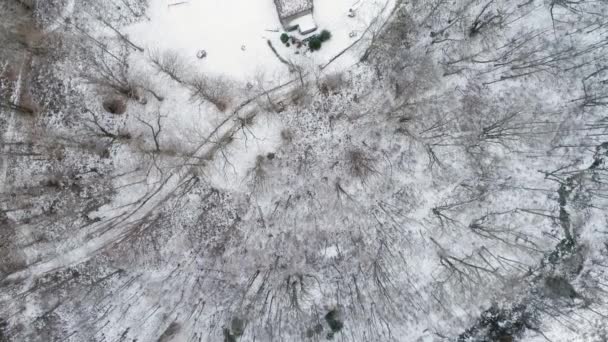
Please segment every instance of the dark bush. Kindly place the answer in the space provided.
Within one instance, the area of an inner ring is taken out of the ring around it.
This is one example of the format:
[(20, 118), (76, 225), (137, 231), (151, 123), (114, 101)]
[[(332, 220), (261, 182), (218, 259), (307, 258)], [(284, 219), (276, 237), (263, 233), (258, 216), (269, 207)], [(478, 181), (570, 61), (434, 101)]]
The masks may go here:
[(243, 335), (245, 327), (245, 321), (242, 319), (238, 317), (234, 317), (231, 322), (231, 330), (233, 335), (239, 337)]
[(325, 315), (325, 319), (328, 324), (333, 333), (340, 331), (343, 328), (344, 324), (342, 320), (340, 311), (336, 309), (330, 311)]
[(322, 45), (322, 41), (321, 40), (318, 36), (315, 36), (311, 38), (308, 43), (310, 50), (315, 51), (319, 50), (320, 49)]
[(331, 37), (331, 32), (327, 30), (323, 30), (318, 37), (319, 37), (320, 41), (323, 42), (328, 41)]
[(282, 35), (281, 33), (280, 39), (282, 43), (287, 44), (289, 40), (289, 35), (287, 33), (283, 33)]

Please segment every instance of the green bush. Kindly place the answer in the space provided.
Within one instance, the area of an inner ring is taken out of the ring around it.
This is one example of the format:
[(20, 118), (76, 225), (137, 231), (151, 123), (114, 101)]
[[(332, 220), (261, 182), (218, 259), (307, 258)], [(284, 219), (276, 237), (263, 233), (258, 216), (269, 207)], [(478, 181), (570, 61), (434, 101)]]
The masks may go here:
[(331, 32), (327, 30), (324, 30), (320, 33), (319, 38), (321, 41), (322, 42), (328, 41), (331, 37)]
[(281, 33), (280, 39), (282, 43), (286, 44), (289, 40), (289, 35), (287, 33), (283, 33), (282, 35)]
[(316, 51), (320, 49), (322, 45), (322, 41), (318, 36), (314, 36), (309, 40), (308, 45), (311, 51)]

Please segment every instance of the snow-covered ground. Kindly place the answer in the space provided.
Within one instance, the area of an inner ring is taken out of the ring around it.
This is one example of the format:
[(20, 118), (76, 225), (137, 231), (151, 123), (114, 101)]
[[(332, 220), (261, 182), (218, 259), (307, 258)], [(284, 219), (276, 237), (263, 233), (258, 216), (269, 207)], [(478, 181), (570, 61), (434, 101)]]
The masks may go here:
[[(514, 3), (507, 0), (449, 1), (315, 0), (315, 21), (333, 35), (319, 52), (303, 52), (280, 44), (281, 29), (272, 0), (123, 0), (120, 12), (112, 1), (66, 1), (58, 16), (72, 23), (59, 26), (69, 49), (60, 49), (51, 62), (35, 55), (32, 80), (48, 100), (29, 126), (7, 123), (12, 144), (3, 148), (3, 160), (15, 161), (6, 169), (0, 216), (0, 342), (7, 336), (18, 341), (259, 341), (503, 341), (568, 341), (605, 342), (608, 244), (606, 230), (608, 144), (605, 131), (606, 111), (600, 104), (582, 105), (582, 95), (603, 97), (607, 46), (601, 42), (607, 26), (596, 20), (596, 13), (608, 13), (590, 0), (575, 12), (536, 1)], [(169, 52), (180, 61), (174, 71), (153, 66), (153, 57)], [(111, 113), (101, 105), (108, 96), (124, 100), (125, 113)], [(267, 40), (305, 74), (291, 73), (269, 48)], [(204, 89), (222, 91), (200, 97), (194, 81), (204, 76)], [(101, 75), (100, 61), (107, 64), (110, 76), (99, 81), (86, 73)], [(342, 53), (361, 37), (371, 23), (375, 23), (358, 45)], [(376, 31), (389, 13), (394, 14), (383, 31)], [(332, 68), (318, 69), (339, 54)], [(125, 43), (122, 32), (144, 52)], [(202, 48), (208, 53), (204, 60), (195, 56)], [(358, 61), (368, 47), (370, 54), (365, 62)]]
[[(183, 152), (190, 151), (230, 115), (230, 111), (242, 101), (281, 84), (294, 80), (300, 76), (278, 59), (268, 45), (269, 40), (283, 58), (300, 67), (308, 80), (319, 78), (324, 73), (334, 73), (346, 70), (357, 63), (366, 45), (363, 39), (357, 44), (352, 46), (367, 30), (368, 35), (386, 19), (394, 4), (394, 0), (316, 0), (313, 14), (318, 26), (317, 34), (322, 30), (329, 30), (333, 36), (325, 43), (320, 51), (312, 52), (305, 47), (298, 49), (293, 45), (288, 47), (281, 43), (280, 36), (283, 32), (273, 0), (184, 0), (150, 0), (147, 18), (126, 28), (130, 39), (145, 48), (146, 52), (130, 54), (132, 69), (141, 74), (146, 74), (159, 92), (166, 95), (166, 99), (152, 107), (136, 106), (128, 111), (133, 113), (150, 109), (163, 115), (163, 134), (160, 139)], [(242, 189), (246, 184), (246, 176), (258, 155), (264, 155), (274, 150), (280, 141), (281, 123), (275, 118), (266, 116), (256, 121), (254, 126), (248, 128), (249, 136), (237, 136), (230, 151), (230, 165), (226, 165), (221, 158), (210, 166), (209, 174), (214, 183), (221, 188)], [(189, 76), (197, 73), (220, 76), (231, 84), (231, 104), (226, 112), (220, 112), (208, 103), (201, 104), (189, 99), (189, 91), (172, 80), (157, 74), (150, 66), (149, 55), (166, 51), (176, 52), (187, 66)], [(142, 126), (140, 122), (131, 120), (130, 125), (144, 136), (148, 133), (148, 127)], [(341, 55), (323, 72), (319, 67), (324, 66), (339, 53)], [(208, 55), (203, 59), (197, 58), (197, 52), (204, 49)], [(148, 113), (148, 121), (153, 120), (154, 113)], [(128, 150), (126, 154), (122, 158), (130, 159)], [(289, 33), (303, 39), (294, 31)], [(105, 31), (110, 35), (115, 34), (110, 30)]]
[[(242, 82), (250, 82), (261, 77), (274, 82), (290, 78), (287, 67), (279, 61), (268, 46), (267, 41), (271, 41), (283, 57), (299, 64), (322, 64), (348, 46), (363, 33), (367, 26), (390, 0), (316, 0), (313, 15), (318, 27), (317, 33), (325, 29), (332, 33), (332, 37), (319, 52), (309, 53), (302, 47), (300, 56), (295, 54), (296, 49), (283, 47), (279, 38), (283, 30), (279, 20), (273, 0), (151, 0), (148, 13), (149, 20), (142, 21), (127, 29), (131, 38), (149, 49), (176, 50), (206, 73), (220, 74)], [(352, 54), (346, 54), (341, 62), (342, 68), (350, 67), (357, 59), (359, 51), (355, 49)], [(196, 58), (198, 50), (206, 50), (207, 56), (203, 61)], [(347, 16), (351, 7), (356, 9), (354, 18)]]

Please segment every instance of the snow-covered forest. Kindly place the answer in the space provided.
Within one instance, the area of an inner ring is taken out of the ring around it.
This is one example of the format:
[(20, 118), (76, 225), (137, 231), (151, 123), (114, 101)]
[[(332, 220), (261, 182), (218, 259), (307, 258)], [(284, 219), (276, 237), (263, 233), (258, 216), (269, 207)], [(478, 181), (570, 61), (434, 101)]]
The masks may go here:
[(608, 1), (597, 0), (314, 0), (314, 19), (319, 29), (309, 37), (283, 31), (272, 0), (0, 0), (0, 342), (11, 341), (185, 341), (390, 341), (419, 342), (608, 341)]

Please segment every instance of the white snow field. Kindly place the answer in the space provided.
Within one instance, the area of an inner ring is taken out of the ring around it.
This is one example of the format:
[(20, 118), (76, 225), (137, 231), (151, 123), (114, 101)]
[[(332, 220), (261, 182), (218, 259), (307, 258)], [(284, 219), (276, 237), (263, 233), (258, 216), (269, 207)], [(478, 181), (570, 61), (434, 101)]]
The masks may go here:
[[(296, 48), (286, 48), (280, 43), (279, 36), (283, 32), (273, 0), (151, 0), (148, 12), (149, 21), (143, 21), (127, 29), (132, 39), (141, 43), (150, 49), (175, 50), (197, 63), (203, 71), (218, 74), (242, 81), (248, 82), (263, 75), (266, 80), (288, 79), (289, 75), (288, 69), (273, 53), (266, 42), (270, 39), (285, 59), (304, 64), (311, 60), (319, 66), (350, 45), (363, 31), (389, 0), (315, 0), (314, 18), (318, 26), (318, 31), (325, 29), (332, 33), (332, 39), (319, 51), (314, 53), (304, 53), (304, 48), (300, 49), (305, 56), (295, 55)], [(345, 68), (357, 61), (358, 51), (354, 50), (352, 54), (348, 53), (342, 56), (342, 60), (335, 62)], [(208, 56), (202, 60), (197, 60), (196, 55), (199, 50), (205, 50)], [(350, 18), (348, 12), (355, 4), (357, 16)]]

